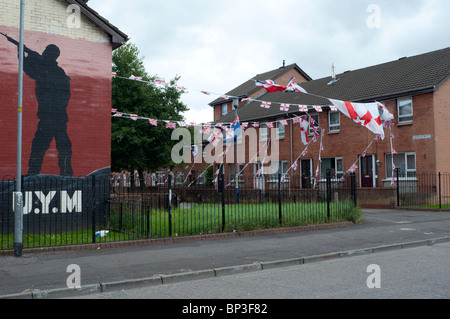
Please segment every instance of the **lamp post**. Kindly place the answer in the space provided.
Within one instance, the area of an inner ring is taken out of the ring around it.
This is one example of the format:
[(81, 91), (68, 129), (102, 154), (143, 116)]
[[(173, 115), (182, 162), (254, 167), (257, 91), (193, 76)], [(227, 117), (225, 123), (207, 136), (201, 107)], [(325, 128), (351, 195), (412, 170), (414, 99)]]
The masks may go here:
[(14, 257), (21, 257), (23, 248), (23, 205), (22, 182), (22, 122), (23, 100), (23, 70), (24, 48), (24, 16), (25, 0), (21, 0), (20, 7), (20, 25), (19, 48), (19, 60), (18, 83), (18, 116), (17, 139), (17, 168), (16, 187), (16, 191), (14, 194), (15, 205), (14, 218), (15, 222), (14, 241)]

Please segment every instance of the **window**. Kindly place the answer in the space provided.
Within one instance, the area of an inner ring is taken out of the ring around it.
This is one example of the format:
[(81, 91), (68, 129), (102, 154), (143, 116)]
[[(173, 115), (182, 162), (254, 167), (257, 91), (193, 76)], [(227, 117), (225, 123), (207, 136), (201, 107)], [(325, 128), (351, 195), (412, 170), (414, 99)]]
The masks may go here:
[(223, 104), (222, 107), (222, 116), (224, 116), (228, 114), (228, 104)]
[(329, 111), (329, 131), (332, 132), (336, 132), (340, 131), (340, 113), (338, 112)]
[[(416, 154), (413, 152), (404, 152), (406, 153), (400, 153), (396, 154), (393, 158), (395, 167), (399, 170), (399, 177), (403, 178), (408, 177), (416, 177)], [(392, 154), (386, 154), (386, 178), (392, 178)], [(394, 171), (394, 177), (396, 177), (396, 173)]]
[(271, 175), (271, 181), (278, 181), (278, 175), (281, 174), (282, 179), (284, 175), (287, 172), (288, 168), (288, 162), (286, 161), (279, 161), (278, 164), (278, 171)]
[(266, 141), (268, 138), (268, 129), (266, 124), (261, 124), (260, 129), (260, 140), (262, 141)]
[[(319, 114), (312, 114), (311, 117), (313, 119), (316, 126), (319, 127), (320, 123), (319, 125)], [(309, 136), (310, 135), (314, 135), (314, 130), (312, 128), (310, 124)]]
[(397, 100), (398, 110), (398, 119), (399, 123), (403, 123), (412, 122), (413, 120), (413, 102), (411, 97), (407, 97), (409, 98), (402, 98)]
[(333, 179), (338, 179), (342, 178), (344, 174), (343, 169), (343, 158), (341, 157), (338, 157), (334, 158), (328, 158), (322, 159), (321, 168), (321, 179), (326, 179), (328, 169), (331, 169), (331, 175)]
[(282, 125), (280, 121), (282, 120), (280, 120), (276, 122), (277, 134), (277, 138), (280, 139), (286, 138), (285, 137), (285, 130), (286, 130), (284, 125)]

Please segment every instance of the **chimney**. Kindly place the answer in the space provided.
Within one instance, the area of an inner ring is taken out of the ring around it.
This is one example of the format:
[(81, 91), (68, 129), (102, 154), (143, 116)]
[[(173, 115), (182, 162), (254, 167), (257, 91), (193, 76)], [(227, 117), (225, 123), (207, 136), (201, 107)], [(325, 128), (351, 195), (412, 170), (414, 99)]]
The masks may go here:
[(336, 75), (335, 66), (333, 62), (331, 70), (332, 72), (332, 76), (331, 76), (332, 78), (330, 82), (329, 81), (328, 85), (331, 85), (338, 81), (339, 79), (336, 78)]

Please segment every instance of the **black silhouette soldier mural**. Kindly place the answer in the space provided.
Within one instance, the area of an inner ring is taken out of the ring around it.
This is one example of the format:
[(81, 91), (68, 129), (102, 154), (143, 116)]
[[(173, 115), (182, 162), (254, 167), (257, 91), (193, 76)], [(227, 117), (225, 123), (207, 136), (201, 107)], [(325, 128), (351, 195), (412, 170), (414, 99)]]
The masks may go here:
[[(60, 175), (65, 176), (73, 176), (73, 171), (71, 163), (72, 155), (72, 144), (67, 132), (67, 125), (68, 121), (67, 108), (71, 97), (70, 84), (70, 78), (58, 64), (57, 60), (60, 55), (60, 50), (54, 43), (47, 46), (42, 55), (24, 46), (24, 73), (36, 82), (35, 90), (38, 107), (37, 117), (39, 118), (39, 122), (32, 145), (31, 153), (28, 164), (29, 168), (28, 173), (29, 176), (39, 175), (41, 171), (45, 153), (49, 149), (51, 142), (55, 139), (58, 156), (58, 163), (60, 170)], [(0, 32), (8, 41), (18, 46), (19, 42)]]

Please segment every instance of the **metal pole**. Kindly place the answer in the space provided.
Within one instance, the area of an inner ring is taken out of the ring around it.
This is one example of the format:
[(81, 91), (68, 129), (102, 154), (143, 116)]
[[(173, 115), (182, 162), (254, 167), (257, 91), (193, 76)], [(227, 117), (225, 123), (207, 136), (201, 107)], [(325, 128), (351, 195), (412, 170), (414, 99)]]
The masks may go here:
[[(234, 131), (235, 154), (235, 204), (238, 204), (239, 202), (239, 178), (238, 173), (239, 175), (238, 166), (238, 147), (237, 138)], [(237, 99), (233, 99), (233, 106), (235, 109), (235, 118), (237, 118), (238, 114), (238, 101)]]
[(17, 140), (17, 161), (16, 192), (14, 196), (16, 200), (15, 214), (14, 253), (15, 257), (21, 257), (23, 248), (23, 206), (22, 201), (23, 197), (22, 190), (22, 118), (23, 96), (23, 70), (24, 48), (24, 14), (25, 0), (21, 0), (20, 7), (20, 24), (19, 47), (19, 59), (18, 82), (18, 117)]

